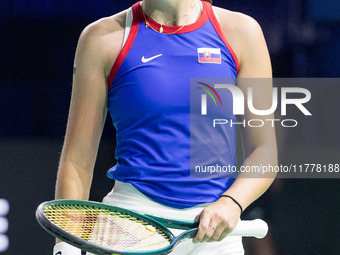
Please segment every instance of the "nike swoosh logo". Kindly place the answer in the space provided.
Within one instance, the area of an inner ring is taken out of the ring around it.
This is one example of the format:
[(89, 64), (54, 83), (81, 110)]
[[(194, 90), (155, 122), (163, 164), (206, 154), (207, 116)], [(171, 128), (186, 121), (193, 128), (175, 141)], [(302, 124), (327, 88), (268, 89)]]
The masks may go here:
[(61, 251), (60, 251), (55, 254), (56, 255), (62, 255)]
[(157, 54), (159, 55), (152, 56), (154, 57), (146, 58), (143, 56), (141, 60), (143, 63), (146, 63), (152, 60), (161, 56), (163, 55), (161, 54)]

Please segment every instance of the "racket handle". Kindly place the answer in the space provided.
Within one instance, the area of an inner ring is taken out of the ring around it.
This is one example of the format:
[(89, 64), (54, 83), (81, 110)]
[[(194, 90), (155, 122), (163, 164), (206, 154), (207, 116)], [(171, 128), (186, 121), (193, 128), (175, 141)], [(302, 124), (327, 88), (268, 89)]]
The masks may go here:
[(81, 255), (81, 250), (65, 242), (61, 242), (57, 244), (56, 244), (53, 249), (53, 255)]
[(260, 219), (256, 219), (254, 220), (245, 220), (239, 221), (239, 222), (235, 228), (229, 235), (232, 236), (255, 237), (260, 239), (265, 237), (268, 231), (268, 226), (266, 222)]

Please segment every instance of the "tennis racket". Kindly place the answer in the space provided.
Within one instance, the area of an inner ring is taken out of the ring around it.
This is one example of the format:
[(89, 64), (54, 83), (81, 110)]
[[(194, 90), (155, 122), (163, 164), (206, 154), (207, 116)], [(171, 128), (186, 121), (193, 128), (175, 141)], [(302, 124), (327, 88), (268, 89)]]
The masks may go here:
[[(48, 202), (44, 202), (37, 208), (36, 217), (40, 225), (48, 232), (52, 235), (66, 242), (83, 250), (96, 254), (115, 254), (138, 255), (145, 255), (166, 254), (172, 251), (175, 246), (182, 240), (186, 238), (193, 238), (197, 232), (198, 222), (167, 219), (144, 214), (129, 210), (100, 203), (87, 201), (75, 200), (55, 200)], [(263, 238), (266, 234), (268, 230), (268, 225), (263, 221), (258, 219), (251, 221), (240, 221), (234, 231), (228, 235), (250, 236), (254, 236), (258, 238)], [(186, 230), (178, 236), (174, 236), (168, 227)]]

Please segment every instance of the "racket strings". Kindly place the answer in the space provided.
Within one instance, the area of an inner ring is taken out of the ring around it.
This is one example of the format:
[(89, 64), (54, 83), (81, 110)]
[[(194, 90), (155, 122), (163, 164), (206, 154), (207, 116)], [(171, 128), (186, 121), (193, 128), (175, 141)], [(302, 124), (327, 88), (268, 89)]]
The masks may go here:
[(166, 232), (158, 228), (153, 226), (148, 222), (133, 216), (116, 211), (111, 211), (107, 209), (92, 208), (88, 206), (72, 205), (56, 205), (44, 208), (44, 213), (48, 219), (60, 228), (69, 233), (80, 238), (93, 243), (116, 249), (143, 251), (159, 249), (163, 248), (169, 245), (172, 239), (172, 237)]

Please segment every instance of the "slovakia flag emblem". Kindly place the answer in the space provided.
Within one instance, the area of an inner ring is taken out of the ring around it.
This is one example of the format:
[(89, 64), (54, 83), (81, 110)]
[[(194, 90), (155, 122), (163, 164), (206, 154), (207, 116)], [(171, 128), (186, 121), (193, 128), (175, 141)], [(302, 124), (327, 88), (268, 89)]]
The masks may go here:
[(210, 63), (221, 64), (221, 55), (220, 48), (197, 48), (198, 54), (198, 62), (201, 63)]

